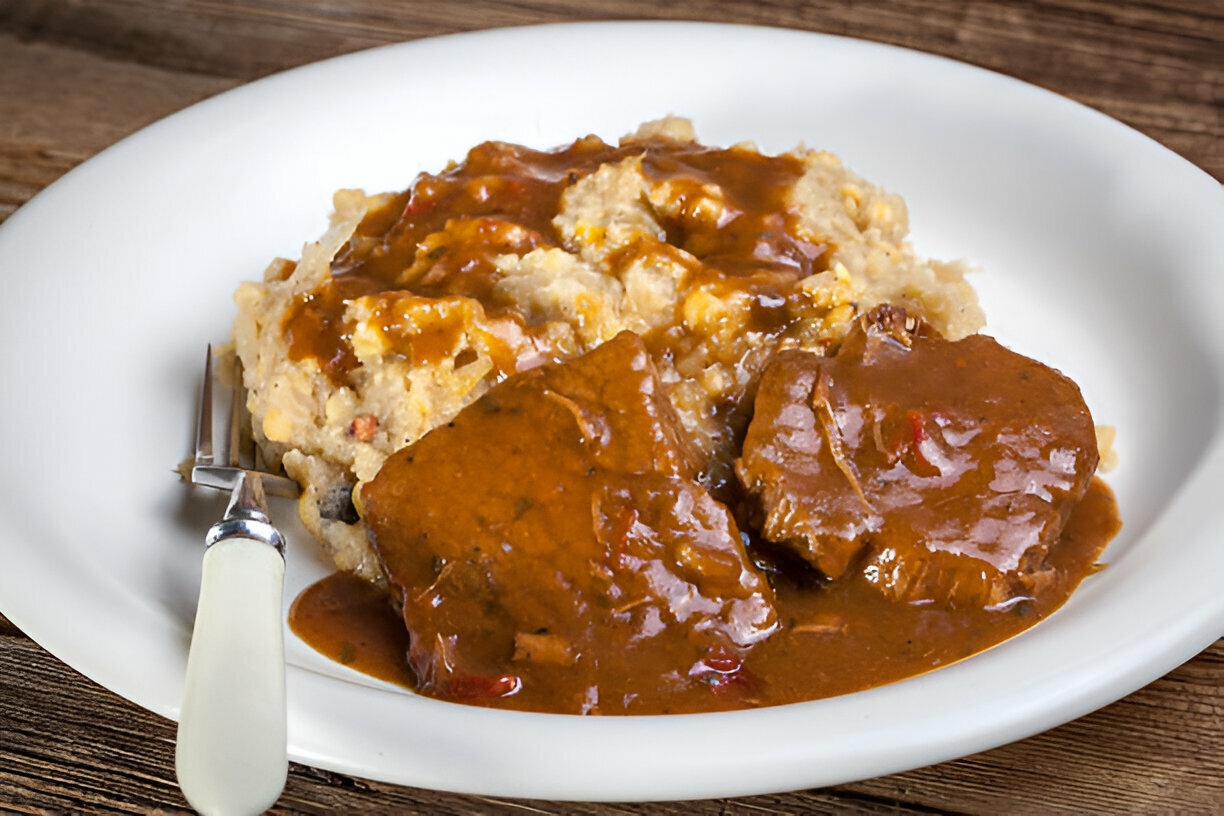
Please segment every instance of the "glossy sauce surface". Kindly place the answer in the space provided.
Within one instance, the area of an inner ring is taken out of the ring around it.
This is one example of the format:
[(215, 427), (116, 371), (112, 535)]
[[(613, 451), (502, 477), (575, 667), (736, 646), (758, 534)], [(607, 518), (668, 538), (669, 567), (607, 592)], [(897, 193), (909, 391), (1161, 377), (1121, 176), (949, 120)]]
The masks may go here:
[(1041, 583), (1049, 578), (1044, 562), (1074, 504), (1083, 496), (1098, 465), (1095, 425), (1077, 386), (1061, 373), (1007, 349), (981, 333), (951, 342), (900, 308), (882, 305), (859, 318), (833, 357), (793, 350), (781, 351), (763, 372), (737, 472), (759, 511), (755, 523), (765, 538), (787, 547), (834, 580), (854, 566), (895, 600), (972, 607), (1003, 603), (1016, 596), (1039, 593)]
[[(435, 299), (460, 296), (476, 300), (488, 316), (516, 323), (529, 336), (535, 329), (514, 305), (497, 296), (493, 287), (501, 276), (492, 259), (565, 243), (553, 224), (564, 191), (602, 166), (639, 156), (642, 173), (649, 181), (666, 184), (666, 197), (651, 209), (667, 234), (663, 239), (644, 238), (605, 260), (613, 276), (644, 254), (663, 253), (690, 268), (692, 287), (707, 286), (716, 294), (739, 293), (755, 302), (753, 331), (774, 337), (793, 322), (801, 306), (797, 282), (825, 267), (829, 246), (799, 237), (786, 197), (805, 167), (794, 155), (766, 156), (747, 148), (714, 149), (693, 143), (651, 140), (612, 146), (591, 135), (562, 150), (543, 151), (492, 141), (473, 148), (463, 162), (437, 174), (422, 174), (408, 191), (380, 199), (333, 261), (331, 279), (295, 303), (282, 323), (291, 359), (315, 358), (331, 381), (342, 385), (357, 362), (348, 344), (353, 330), (344, 320), (347, 301), (372, 294), (389, 303), (406, 293)], [(678, 324), (644, 338), (655, 353), (681, 356), (692, 343)], [(705, 217), (710, 189), (718, 190), (720, 213), (715, 221)], [(407, 339), (401, 351), (414, 360)]]
[[(1109, 489), (1092, 480), (1097, 451), (1091, 419), (1071, 381), (980, 336), (948, 343), (894, 307), (882, 306), (861, 317), (836, 356), (784, 351), (765, 369), (741, 462), (747, 508), (754, 497), (785, 523), (760, 525), (749, 513), (743, 526), (695, 480), (694, 455), (641, 339), (627, 331), (577, 359), (532, 369), (501, 382), (448, 423), (393, 455), (359, 492), (361, 511), (409, 637), (406, 658), (416, 689), (456, 702), (563, 713), (642, 714), (706, 711), (792, 702), (872, 687), (961, 659), (1026, 629), (1065, 602), (1118, 526)], [(301, 625), (303, 636), (334, 656), (337, 643)], [(861, 552), (820, 557), (831, 540), (838, 549), (848, 540)], [(876, 432), (836, 414), (875, 415)], [(998, 388), (976, 381), (966, 370), (978, 371)], [(928, 438), (913, 417), (934, 423)], [(357, 648), (341, 638), (342, 658)]]
[(712, 687), (737, 670), (748, 650), (776, 630), (773, 589), (749, 560), (731, 512), (694, 482), (694, 455), (658, 381), (649, 355), (637, 336), (625, 332), (572, 362), (533, 369), (499, 384), (448, 423), (388, 459), (374, 480), (361, 486), (360, 497), (371, 540), (402, 609), (405, 628), (413, 634), (408, 658), (422, 690), (440, 698), (477, 702), (501, 700), (510, 707), (589, 713), (649, 712), (670, 705), (702, 706)]
[[(550, 153), (491, 141), (473, 149), (463, 162), (378, 201), (334, 260), (330, 280), (292, 304), (281, 325), (293, 359), (314, 358), (334, 385), (345, 385), (357, 366), (344, 309), (356, 297), (373, 302), (373, 320), (392, 351), (416, 365), (445, 358), (473, 323), (512, 350), (494, 354), (491, 389), (448, 423), (391, 456), (357, 501), (391, 589), (384, 600), (343, 578), (329, 579), (305, 592), (293, 607), (293, 629), (317, 649), (353, 667), (446, 700), (519, 709), (594, 714), (676, 713), (770, 705), (839, 694), (911, 676), (978, 652), (1026, 628), (1062, 604), (1117, 528), (1117, 516), (1109, 490), (1097, 482), (1080, 502), (1096, 463), (1090, 418), (1067, 398), (1045, 400), (1053, 419), (1020, 413), (1013, 444), (975, 449), (974, 436), (1000, 437), (986, 403), (1024, 404), (1030, 362), (1002, 369), (1005, 382), (978, 375), (1005, 357), (984, 338), (968, 338), (966, 360), (935, 344), (916, 345), (908, 365), (888, 366), (890, 342), (910, 343), (902, 333), (866, 351), (852, 330), (843, 355), (777, 350), (780, 344), (831, 349), (832, 338), (811, 329), (824, 317), (799, 282), (827, 267), (831, 246), (803, 238), (787, 196), (806, 169), (800, 158), (662, 140), (609, 145), (592, 136)], [(562, 344), (501, 290), (498, 259), (566, 244), (556, 219), (567, 190), (620, 161), (636, 162), (645, 181), (640, 199), (662, 234), (642, 233), (601, 260), (601, 272), (619, 278), (637, 262), (680, 265), (684, 284), (671, 319), (638, 335), (626, 333), (588, 349)], [(759, 381), (789, 353), (823, 361), (783, 374), (781, 414), (808, 411), (808, 437), (826, 439), (823, 465), (799, 464), (803, 479), (782, 487), (777, 508), (762, 507), (757, 471), (735, 474)], [(969, 555), (949, 525), (999, 521), (979, 498), (1006, 480), (1003, 513), (1027, 519), (1012, 543), (984, 538)], [(1045, 459), (1062, 469), (1058, 423), (1073, 414), (1086, 431), (1067, 445), (1085, 451), (1052, 514), (1027, 494), (1046, 492)], [(835, 509), (815, 536), (761, 519), (779, 508), (788, 523), (802, 518), (805, 491), (817, 515)], [(720, 309), (746, 304), (722, 330), (687, 314), (693, 292)], [(691, 385), (717, 368), (721, 384), (688, 403), (684, 423), (672, 387)], [(844, 545), (829, 546), (837, 529), (851, 531)], [(1062, 386), (1043, 379), (1044, 397)]]
[[(1037, 601), (1018, 604), (1005, 610), (950, 610), (924, 605), (890, 603), (863, 581), (815, 585), (789, 579), (775, 580), (780, 629), (748, 654), (744, 677), (752, 680), (725, 693), (707, 695), (705, 710), (774, 705), (838, 695), (888, 683), (945, 666), (983, 650), (1026, 629), (1061, 606), (1084, 574), (1092, 573), (1098, 553), (1120, 527), (1113, 495), (1103, 481), (1095, 478), (1085, 499), (1077, 505), (1055, 551), (1058, 586)], [(391, 598), (363, 581), (340, 572), (309, 587), (300, 594), (289, 612), (291, 630), (320, 653), (357, 671), (412, 689), (417, 685), (407, 659), (409, 637)], [(686, 711), (690, 708), (682, 704), (660, 708), (657, 713)]]

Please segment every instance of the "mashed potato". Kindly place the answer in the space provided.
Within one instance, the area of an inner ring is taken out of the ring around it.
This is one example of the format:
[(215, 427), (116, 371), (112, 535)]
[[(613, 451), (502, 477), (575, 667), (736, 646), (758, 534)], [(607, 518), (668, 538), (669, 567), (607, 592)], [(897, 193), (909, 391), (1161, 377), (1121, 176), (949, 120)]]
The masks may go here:
[(436, 175), (423, 174), (406, 193), (369, 196), (355, 190), (336, 193), (330, 228), (295, 261), (273, 261), (261, 283), (245, 283), (237, 290), (236, 350), (243, 361), (255, 436), (267, 455), (304, 486), (299, 513), (340, 569), (382, 580), (352, 493), (358, 483), (372, 479), (387, 456), (451, 418), (500, 379), (547, 361), (574, 357), (627, 329), (643, 336), (682, 422), (705, 459), (701, 480), (718, 497), (730, 488), (732, 465), (758, 373), (778, 347), (834, 349), (856, 315), (884, 301), (906, 307), (952, 340), (978, 330), (984, 321), (962, 265), (922, 259), (908, 247), (906, 204), (850, 172), (830, 153), (809, 150), (767, 157), (746, 144), (724, 149), (701, 146), (687, 120), (671, 118), (647, 124), (614, 147), (590, 136), (555, 152), (488, 142)]

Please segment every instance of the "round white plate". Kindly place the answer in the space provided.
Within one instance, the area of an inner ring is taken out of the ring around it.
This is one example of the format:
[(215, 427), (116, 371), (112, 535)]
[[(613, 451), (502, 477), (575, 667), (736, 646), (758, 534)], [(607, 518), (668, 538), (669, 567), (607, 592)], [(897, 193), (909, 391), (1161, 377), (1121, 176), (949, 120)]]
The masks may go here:
[[(219, 515), (224, 498), (178, 484), (173, 468), (188, 453), (203, 346), (228, 338), (234, 286), (323, 232), (335, 188), (399, 189), (488, 138), (552, 147), (592, 131), (611, 140), (667, 112), (691, 116), (708, 144), (753, 140), (771, 152), (804, 143), (832, 150), (864, 176), (907, 197), (917, 249), (935, 257), (965, 257), (984, 270), (976, 277), (993, 333), (1014, 348), (1060, 368), (1080, 383), (1098, 422), (1117, 425), (1122, 467), (1110, 476), (1126, 525), (1095, 574), (1055, 616), (999, 648), (926, 676), (851, 696), (766, 710), (670, 717), (588, 718), (493, 711), (425, 700), (349, 673), (289, 637), (290, 755), (307, 764), (408, 785), (504, 796), (609, 800), (715, 797), (828, 785), (938, 762), (1022, 738), (1091, 711), (1159, 677), (1224, 634), (1221, 401), (1224, 360), (1224, 195), (1215, 180), (1152, 141), (1098, 113), (1014, 80), (920, 53), (803, 32), (697, 24), (626, 23), (523, 28), (440, 38), (358, 53), (265, 79), (192, 107), (122, 141), (52, 185), (0, 226), (5, 319), (0, 322), (0, 373), (9, 395), (0, 408), (0, 610), (49, 651), (104, 686), (166, 717), (177, 717), (205, 528)], [(285, 502), (272, 509), (291, 534), (287, 599), (327, 570)]]

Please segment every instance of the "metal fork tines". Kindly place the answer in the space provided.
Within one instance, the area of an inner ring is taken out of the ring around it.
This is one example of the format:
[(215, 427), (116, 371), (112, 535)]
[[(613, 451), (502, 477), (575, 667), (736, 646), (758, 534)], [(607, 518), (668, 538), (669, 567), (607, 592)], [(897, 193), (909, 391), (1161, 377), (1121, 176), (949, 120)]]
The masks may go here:
[(195, 449), (189, 473), (190, 483), (232, 491), (242, 481), (253, 481), (250, 476), (258, 476), (259, 486), (264, 494), (294, 498), (300, 494), (299, 484), (287, 477), (270, 472), (253, 438), (249, 411), (247, 407), (241, 362), (235, 354), (229, 429), (224, 455), (218, 459), (214, 454), (213, 435), (213, 406), (214, 398), (213, 353), (210, 345), (207, 354), (199, 408), (197, 418)]

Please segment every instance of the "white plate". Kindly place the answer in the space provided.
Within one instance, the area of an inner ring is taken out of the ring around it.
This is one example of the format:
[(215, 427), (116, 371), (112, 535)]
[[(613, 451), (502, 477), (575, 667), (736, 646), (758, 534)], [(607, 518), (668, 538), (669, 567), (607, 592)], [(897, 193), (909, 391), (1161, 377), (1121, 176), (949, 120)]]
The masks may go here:
[[(1123, 466), (1112, 475), (1126, 527), (1106, 552), (1109, 569), (1089, 579), (1065, 608), (1033, 630), (987, 653), (924, 677), (845, 697), (767, 710), (673, 717), (585, 718), (491, 711), (420, 699), (345, 672), (289, 637), (290, 755), (306, 764), (416, 786), (496, 795), (603, 800), (715, 797), (834, 784), (938, 762), (1019, 739), (1093, 710), (1164, 674), (1224, 634), (1224, 552), (1218, 508), (1224, 476), (1220, 389), (1224, 362), (1224, 194), (1212, 178), (1145, 137), (1091, 110), (1005, 77), (922, 54), (827, 36), (760, 28), (651, 23), (526, 28), (449, 37), (364, 52), (278, 75), (196, 105), (117, 144), (54, 184), (0, 226), (5, 309), (0, 328), (0, 373), (9, 396), (0, 408), (0, 609), (48, 650), (99, 683), (164, 716), (177, 716), (204, 533), (223, 501), (180, 486), (171, 470), (188, 449), (203, 344), (228, 337), (234, 286), (321, 233), (336, 188), (397, 189), (488, 137), (552, 147), (591, 131), (612, 139), (668, 111), (690, 115), (709, 144), (752, 139), (772, 151), (804, 143), (835, 150), (852, 168), (908, 198), (915, 244), (924, 254), (972, 259), (992, 332), (1017, 349), (1057, 366), (1080, 382), (1099, 422), (1117, 425)], [(326, 569), (283, 503), (273, 509), (292, 534), (287, 600)]]

